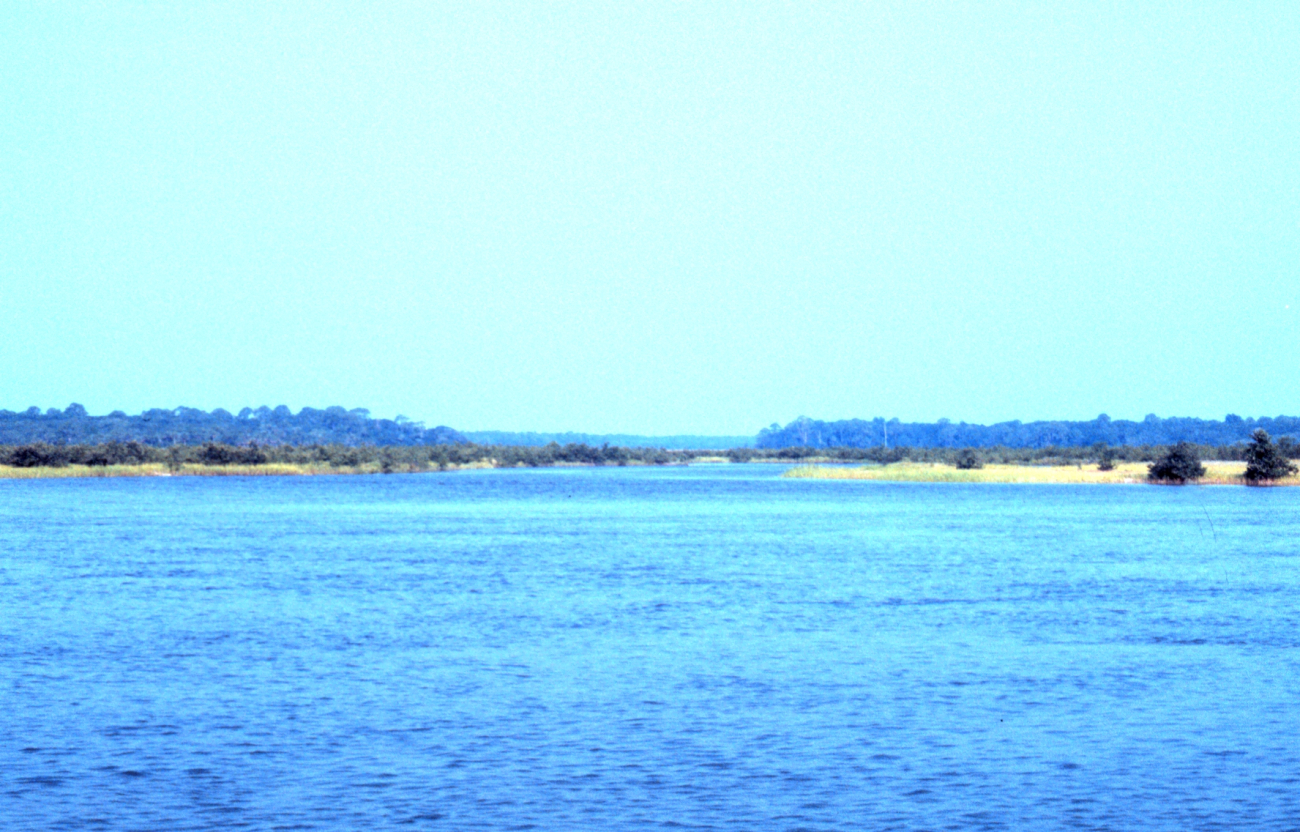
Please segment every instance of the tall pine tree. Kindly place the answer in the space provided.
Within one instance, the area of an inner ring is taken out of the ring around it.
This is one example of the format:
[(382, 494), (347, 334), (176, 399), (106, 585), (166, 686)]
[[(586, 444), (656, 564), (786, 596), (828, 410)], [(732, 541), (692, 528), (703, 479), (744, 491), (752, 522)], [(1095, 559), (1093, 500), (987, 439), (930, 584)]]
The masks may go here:
[(1252, 438), (1246, 449), (1245, 457), (1247, 464), (1244, 476), (1248, 483), (1257, 484), (1284, 478), (1297, 473), (1297, 467), (1288, 460), (1273, 443), (1268, 433), (1262, 429), (1256, 429), (1252, 434)]

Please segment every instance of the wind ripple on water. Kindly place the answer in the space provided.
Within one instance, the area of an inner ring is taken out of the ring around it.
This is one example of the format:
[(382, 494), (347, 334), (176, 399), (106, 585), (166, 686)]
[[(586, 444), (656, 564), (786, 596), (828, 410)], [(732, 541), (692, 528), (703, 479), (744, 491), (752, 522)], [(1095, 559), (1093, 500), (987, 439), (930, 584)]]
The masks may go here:
[(1297, 490), (895, 485), (784, 480), (770, 467), (726, 466), (683, 469), (588, 469), (378, 477), (0, 482), (0, 821), (5, 829), (940, 829), (1293, 829), (1300, 814), (1300, 762), (1291, 726), (1297, 694)]

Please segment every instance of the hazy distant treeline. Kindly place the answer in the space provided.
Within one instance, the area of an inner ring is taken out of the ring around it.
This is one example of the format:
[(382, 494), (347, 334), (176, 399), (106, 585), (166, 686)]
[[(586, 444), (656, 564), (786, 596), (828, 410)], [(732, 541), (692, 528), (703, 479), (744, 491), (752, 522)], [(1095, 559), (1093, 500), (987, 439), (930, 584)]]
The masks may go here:
[(61, 411), (54, 407), (42, 412), (36, 406), (19, 413), (0, 409), (0, 444), (18, 445), (39, 442), (62, 445), (136, 442), (155, 447), (200, 444), (210, 442), (238, 445), (255, 442), (261, 445), (309, 445), (316, 444), (404, 446), (467, 442), (463, 435), (445, 426), (426, 429), (423, 424), (398, 417), (394, 420), (370, 418), (367, 409), (346, 410), (337, 406), (324, 409), (304, 408), (295, 415), (288, 407), (243, 409), (237, 415), (220, 408), (209, 413), (195, 408), (153, 409), (134, 416), (117, 411), (105, 416), (90, 416), (80, 404), (73, 404)]
[(895, 419), (821, 421), (801, 417), (783, 427), (775, 424), (759, 433), (755, 445), (759, 448), (807, 447), (818, 448), (901, 446), (916, 448), (1017, 448), (1088, 447), (1100, 442), (1118, 446), (1143, 446), (1166, 445), (1184, 441), (1212, 447), (1248, 441), (1254, 428), (1263, 428), (1274, 436), (1300, 436), (1300, 418), (1281, 416), (1273, 418), (1244, 418), (1230, 414), (1222, 421), (1149, 415), (1142, 421), (1112, 420), (1104, 414), (1091, 421), (1044, 421), (1025, 423), (1014, 421), (988, 425), (953, 423), (943, 418), (935, 423), (905, 423)]
[(665, 436), (652, 436), (625, 434), (595, 434), (568, 432), (554, 433), (491, 431), (462, 431), (463, 435), (471, 442), (489, 445), (532, 446), (543, 446), (553, 443), (562, 445), (583, 444), (594, 446), (608, 445), (635, 448), (639, 447), (662, 448), (672, 450), (713, 450), (746, 447), (753, 447), (754, 436), (669, 435)]
[(802, 417), (784, 426), (774, 424), (751, 439), (735, 436), (693, 436), (651, 437), (628, 435), (517, 433), (490, 431), (462, 433), (442, 425), (431, 429), (400, 416), (392, 420), (371, 418), (367, 409), (304, 408), (295, 415), (288, 407), (243, 409), (237, 415), (220, 408), (209, 413), (194, 408), (152, 409), (132, 417), (118, 410), (105, 416), (89, 416), (81, 405), (73, 404), (63, 410), (30, 408), (20, 413), (0, 409), (0, 445), (86, 446), (134, 442), (155, 448), (204, 445), (314, 446), (383, 447), (453, 445), (501, 448), (578, 447), (665, 450), (688, 453), (704, 450), (767, 451), (788, 448), (830, 449), (907, 448), (919, 455), (918, 449), (1012, 449), (1089, 448), (1101, 442), (1116, 447), (1155, 447), (1186, 441), (1211, 448), (1246, 442), (1257, 427), (1275, 436), (1300, 436), (1300, 417), (1246, 418), (1230, 414), (1222, 421), (1148, 416), (1140, 422), (1111, 419), (1104, 415), (1090, 421), (1005, 422), (987, 426), (939, 420), (935, 423), (905, 423), (895, 419), (820, 421)]
[[(739, 449), (728, 452), (727, 456), (735, 461), (787, 460), (792, 461), (817, 459), (849, 463), (856, 462), (887, 464), (906, 461), (955, 464), (963, 457), (972, 454), (981, 462), (997, 464), (1049, 465), (1072, 464), (1093, 464), (1105, 459), (1115, 462), (1151, 462), (1163, 456), (1174, 443), (1163, 445), (1132, 445), (1114, 446), (1100, 442), (1087, 446), (1049, 446), (1036, 448), (998, 446), (978, 448), (968, 446), (959, 448), (894, 446), (817, 448), (806, 446), (798, 446), (775, 449)], [(1213, 445), (1192, 443), (1191, 447), (1202, 460), (1241, 461), (1245, 459), (1247, 447), (1244, 443)], [(1290, 437), (1281, 437), (1277, 444), (1282, 454), (1293, 459), (1300, 458), (1300, 444)]]

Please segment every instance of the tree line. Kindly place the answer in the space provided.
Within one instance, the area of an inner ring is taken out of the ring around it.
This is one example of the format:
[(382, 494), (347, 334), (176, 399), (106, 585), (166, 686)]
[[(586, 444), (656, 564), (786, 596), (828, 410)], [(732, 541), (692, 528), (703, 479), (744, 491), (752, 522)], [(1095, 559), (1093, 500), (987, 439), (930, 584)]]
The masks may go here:
[[(736, 462), (822, 459), (841, 462), (867, 462), (885, 465), (904, 461), (947, 464), (965, 468), (978, 467), (984, 463), (1032, 465), (1099, 464), (1111, 467), (1119, 462), (1153, 462), (1166, 454), (1171, 445), (1151, 444), (1118, 446), (1100, 442), (1085, 446), (1009, 447), (913, 447), (909, 446), (843, 447), (821, 448), (809, 446), (757, 449), (744, 448), (728, 450), (725, 456)], [(1249, 452), (1248, 443), (1218, 445), (1184, 443), (1202, 460), (1245, 461)], [(1282, 437), (1276, 444), (1283, 457), (1300, 458), (1300, 444), (1290, 437)]]
[(305, 407), (295, 414), (287, 406), (244, 408), (234, 415), (221, 407), (209, 413), (195, 408), (152, 409), (133, 416), (117, 410), (105, 416), (90, 416), (84, 407), (75, 403), (62, 410), (53, 407), (43, 412), (34, 406), (22, 412), (0, 410), (0, 445), (17, 445), (41, 442), (53, 445), (96, 445), (135, 442), (154, 447), (203, 444), (207, 441), (239, 446), (253, 441), (261, 445), (305, 445), (320, 444), (396, 446), (449, 444), (467, 442), (462, 434), (444, 425), (428, 429), (422, 423), (399, 416), (392, 420), (372, 418), (365, 408), (344, 409), (341, 405), (320, 409)]
[(1005, 422), (987, 426), (940, 420), (934, 423), (909, 423), (884, 419), (825, 422), (801, 417), (783, 427), (774, 423), (751, 441), (743, 437), (639, 437), (627, 435), (553, 434), (482, 432), (466, 434), (443, 425), (432, 428), (398, 415), (392, 420), (372, 418), (365, 408), (302, 408), (296, 415), (287, 406), (245, 408), (234, 414), (221, 408), (208, 412), (193, 408), (153, 409), (131, 416), (117, 410), (105, 416), (92, 416), (78, 403), (61, 410), (31, 407), (21, 413), (0, 409), (0, 445), (100, 445), (135, 441), (151, 447), (194, 446), (209, 442), (237, 446), (253, 442), (263, 446), (284, 445), (405, 446), (463, 444), (496, 447), (561, 446), (666, 448), (685, 451), (706, 448), (742, 450), (751, 445), (757, 453), (796, 448), (838, 453), (845, 448), (898, 450), (915, 459), (919, 449), (972, 449), (1003, 458), (1009, 449), (1089, 448), (1101, 443), (1114, 447), (1161, 448), (1184, 440), (1205, 448), (1220, 448), (1248, 441), (1254, 429), (1263, 429), (1274, 435), (1300, 435), (1300, 417), (1244, 418), (1230, 414), (1223, 421), (1148, 416), (1140, 422), (1111, 419), (1104, 414), (1091, 421)]
[[(542, 446), (492, 445), (470, 443), (425, 445), (356, 445), (314, 443), (303, 445), (207, 442), (161, 447), (135, 441), (92, 444), (53, 444), (42, 442), (0, 446), (0, 465), (19, 467), (103, 466), (160, 463), (171, 465), (249, 465), (276, 464), (321, 465), (350, 468), (376, 466), (383, 470), (426, 470), (487, 463), (499, 467), (542, 467), (567, 464), (595, 465), (678, 464), (719, 456), (733, 463), (822, 461), (887, 464), (906, 461), (948, 464), (963, 468), (977, 468), (986, 463), (1038, 465), (1097, 464), (1105, 469), (1121, 462), (1157, 462), (1175, 449), (1198, 460), (1251, 461), (1258, 452), (1259, 442), (1212, 446), (1181, 442), (1175, 445), (1112, 446), (1102, 442), (1087, 446), (1026, 448), (856, 447), (820, 448), (805, 446), (774, 449), (740, 448), (718, 451), (552, 443)], [(1300, 459), (1300, 445), (1287, 436), (1270, 445), (1280, 459)]]
[(58, 445), (41, 442), (20, 445), (0, 446), (0, 465), (28, 468), (47, 467), (165, 464), (173, 468), (189, 464), (213, 466), (282, 464), (352, 468), (374, 467), (384, 471), (414, 471), (487, 464), (499, 467), (541, 467), (568, 464), (594, 465), (665, 464), (687, 462), (698, 452), (605, 446), (595, 447), (584, 444), (534, 446), (494, 446), (469, 443), (429, 445), (345, 445), (341, 444), (263, 445), (254, 442), (238, 445), (216, 442), (158, 447), (135, 441), (111, 443)]
[(943, 418), (934, 423), (907, 423), (894, 419), (822, 421), (801, 417), (784, 426), (774, 424), (759, 433), (754, 444), (759, 448), (808, 447), (819, 448), (866, 447), (1013, 448), (1087, 447), (1100, 443), (1115, 446), (1168, 446), (1184, 440), (1202, 446), (1221, 446), (1248, 441), (1255, 429), (1264, 429), (1272, 435), (1300, 435), (1300, 418), (1286, 416), (1249, 418), (1228, 414), (1223, 421), (1176, 417), (1160, 418), (1151, 413), (1141, 421), (1113, 420), (1104, 413), (1092, 421), (1012, 421), (989, 425), (955, 423)]
[(753, 446), (755, 436), (695, 435), (686, 434), (654, 436), (630, 434), (596, 434), (576, 432), (543, 433), (535, 432), (483, 431), (461, 431), (468, 441), (479, 444), (506, 446), (544, 446), (554, 442), (561, 445), (576, 444), (585, 444), (598, 447), (606, 444), (625, 447), (647, 447), (677, 450), (723, 449)]

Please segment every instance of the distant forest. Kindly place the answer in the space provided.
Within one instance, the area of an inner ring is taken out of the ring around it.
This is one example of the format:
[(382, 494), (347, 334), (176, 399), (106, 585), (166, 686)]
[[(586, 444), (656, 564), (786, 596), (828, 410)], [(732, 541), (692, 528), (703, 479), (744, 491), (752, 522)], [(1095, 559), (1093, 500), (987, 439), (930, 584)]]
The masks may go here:
[(221, 408), (208, 413), (195, 408), (153, 409), (134, 416), (117, 411), (105, 416), (90, 416), (80, 404), (73, 404), (63, 410), (31, 408), (23, 412), (0, 410), (0, 445), (16, 445), (39, 442), (55, 445), (93, 445), (114, 442), (139, 442), (149, 446), (198, 445), (209, 442), (237, 445), (251, 443), (274, 445), (414, 446), (464, 443), (468, 441), (461, 433), (444, 426), (426, 429), (423, 424), (398, 417), (394, 420), (371, 418), (368, 410), (331, 407), (321, 410), (307, 407), (294, 415), (287, 406), (245, 408), (235, 415)]
[(776, 423), (760, 432), (754, 446), (761, 449), (906, 447), (915, 448), (1023, 448), (1082, 447), (1097, 444), (1141, 446), (1167, 445), (1182, 441), (1208, 446), (1220, 446), (1249, 441), (1253, 429), (1262, 428), (1274, 436), (1300, 437), (1300, 418), (1283, 416), (1272, 418), (1245, 418), (1230, 414), (1222, 421), (1148, 415), (1141, 421), (1113, 420), (1104, 414), (1091, 421), (1004, 422), (988, 426), (940, 419), (937, 423), (904, 423), (896, 419), (850, 420), (827, 422), (801, 417), (783, 427)]
[(1257, 427), (1276, 437), (1300, 437), (1300, 417), (1248, 418), (1229, 415), (1222, 421), (1149, 415), (1141, 421), (1112, 420), (1104, 414), (1091, 421), (1005, 422), (986, 426), (942, 419), (935, 423), (905, 423), (895, 419), (822, 421), (801, 417), (782, 427), (776, 423), (753, 438), (740, 436), (649, 436), (571, 433), (460, 432), (445, 426), (431, 428), (405, 418), (374, 419), (366, 409), (304, 408), (295, 415), (287, 406), (245, 408), (235, 415), (221, 408), (209, 413), (195, 408), (153, 409), (134, 416), (117, 411), (105, 416), (90, 416), (82, 406), (74, 403), (63, 410), (31, 408), (22, 412), (0, 410), (0, 446), (14, 446), (35, 443), (63, 446), (134, 442), (157, 448), (215, 443), (226, 445), (388, 447), (472, 444), (539, 448), (543, 446), (649, 448), (681, 451), (714, 450), (925, 449), (985, 448), (1020, 449), (1085, 448), (1102, 443), (1112, 446), (1155, 447), (1185, 441), (1212, 448), (1245, 443)]
[(753, 436), (722, 436), (688, 435), (653, 436), (619, 434), (553, 433), (492, 431), (464, 431), (463, 435), (471, 442), (486, 445), (540, 447), (555, 443), (562, 445), (580, 444), (598, 447), (606, 445), (630, 448), (655, 448), (671, 450), (710, 450), (752, 447), (755, 441)]

